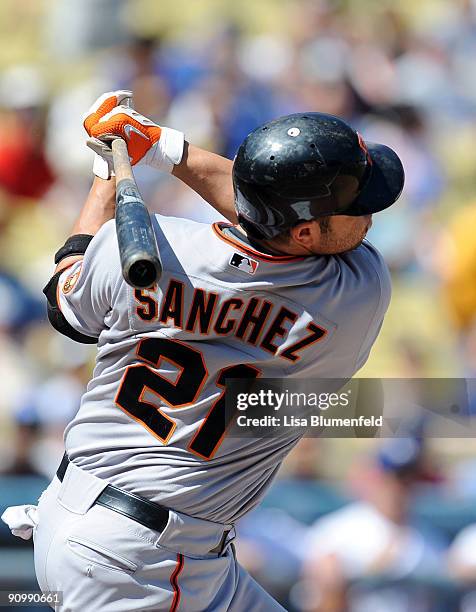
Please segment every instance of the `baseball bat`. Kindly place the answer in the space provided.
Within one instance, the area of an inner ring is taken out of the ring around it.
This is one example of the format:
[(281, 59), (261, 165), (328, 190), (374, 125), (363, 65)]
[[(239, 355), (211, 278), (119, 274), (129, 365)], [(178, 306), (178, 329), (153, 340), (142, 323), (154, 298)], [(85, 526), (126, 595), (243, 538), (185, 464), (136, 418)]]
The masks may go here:
[(133, 287), (139, 289), (150, 287), (159, 280), (162, 272), (162, 267), (156, 240), (149, 213), (141, 196), (133, 175), (126, 143), (123, 139), (117, 138), (112, 141), (112, 149), (114, 169), (116, 176), (116, 228), (123, 275), (127, 283)]

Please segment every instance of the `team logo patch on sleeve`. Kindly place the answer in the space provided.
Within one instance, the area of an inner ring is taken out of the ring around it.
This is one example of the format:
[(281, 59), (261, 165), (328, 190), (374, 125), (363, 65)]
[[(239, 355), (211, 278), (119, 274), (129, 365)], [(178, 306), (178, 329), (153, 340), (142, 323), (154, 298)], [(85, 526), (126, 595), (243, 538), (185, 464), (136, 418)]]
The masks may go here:
[(82, 265), (80, 265), (73, 273), (68, 276), (63, 284), (62, 290), (64, 294), (66, 294), (70, 292), (74, 287), (80, 275)]
[(236, 253), (234, 253), (229, 262), (229, 265), (245, 272), (251, 275), (255, 274), (259, 264), (256, 260), (252, 259), (249, 257)]

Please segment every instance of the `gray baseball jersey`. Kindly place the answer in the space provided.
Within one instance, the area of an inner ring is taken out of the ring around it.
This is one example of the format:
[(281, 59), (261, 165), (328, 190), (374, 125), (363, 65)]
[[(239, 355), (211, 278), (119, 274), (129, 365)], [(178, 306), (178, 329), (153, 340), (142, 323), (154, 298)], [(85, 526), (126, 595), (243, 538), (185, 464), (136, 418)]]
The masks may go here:
[(69, 457), (79, 466), (117, 486), (184, 513), (205, 519), (229, 524), (258, 504), (283, 459), (300, 438), (293, 430), (271, 439), (242, 439), (227, 437), (223, 419), (225, 378), (298, 377), (349, 378), (365, 363), (382, 323), (390, 298), (390, 277), (381, 256), (367, 241), (351, 252), (338, 256), (276, 256), (256, 251), (235, 227), (224, 224), (209, 225), (156, 215), (153, 223), (165, 271), (158, 285), (144, 291), (133, 290), (122, 278), (114, 221), (107, 222), (89, 245), (83, 261), (65, 270), (58, 285), (59, 302), (64, 316), (76, 331), (99, 338), (96, 365), (78, 414), (66, 429), (65, 442)]

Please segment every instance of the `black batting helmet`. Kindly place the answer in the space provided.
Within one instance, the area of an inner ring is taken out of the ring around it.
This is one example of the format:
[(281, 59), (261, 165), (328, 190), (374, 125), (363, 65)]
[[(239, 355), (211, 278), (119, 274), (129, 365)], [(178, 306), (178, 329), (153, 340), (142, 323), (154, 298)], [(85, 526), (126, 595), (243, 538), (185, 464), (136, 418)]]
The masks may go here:
[(239, 148), (233, 167), (233, 177), (236, 207), (240, 224), (251, 236), (259, 239), (272, 238), (300, 222), (331, 215), (346, 215), (357, 216), (375, 213), (388, 207), (399, 198), (404, 185), (404, 171), (398, 155), (386, 145), (365, 142), (359, 134), (338, 117), (320, 113), (303, 113), (286, 116), (266, 124), (250, 133)]

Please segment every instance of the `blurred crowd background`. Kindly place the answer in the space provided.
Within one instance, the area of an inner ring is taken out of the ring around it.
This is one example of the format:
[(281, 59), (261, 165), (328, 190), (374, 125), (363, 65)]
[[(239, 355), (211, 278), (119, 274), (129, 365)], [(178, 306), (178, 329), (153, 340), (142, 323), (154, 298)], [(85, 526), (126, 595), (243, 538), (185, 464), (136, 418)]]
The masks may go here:
[[(55, 470), (62, 453), (62, 429), (76, 411), (94, 359), (94, 349), (62, 338), (47, 325), (42, 290), (53, 269), (53, 254), (64, 241), (91, 183), (92, 154), (84, 145), (81, 116), (101, 92), (121, 88), (133, 89), (136, 109), (160, 123), (184, 131), (190, 141), (232, 158), (246, 133), (272, 117), (305, 110), (326, 112), (344, 117), (368, 139), (387, 143), (399, 152), (406, 170), (406, 189), (398, 205), (375, 217), (370, 238), (384, 254), (392, 273), (395, 293), (381, 334), (361, 377), (474, 377), (476, 364), (476, 1), (472, 0), (237, 0), (230, 2), (211, 0), (2, 0), (0, 7), (0, 461), (0, 511), (9, 504), (33, 502)], [(472, 439), (428, 439), (419, 427), (403, 440), (303, 440), (288, 460), (261, 508), (242, 521), (237, 549), (242, 562), (289, 610), (325, 612), (439, 612), (476, 611), (476, 445)], [(140, 188), (152, 210), (207, 221), (218, 220), (217, 213), (173, 178), (142, 168), (136, 172)], [(4, 525), (0, 525), (0, 588), (35, 588), (30, 545), (12, 537)]]

